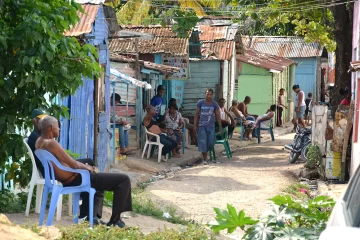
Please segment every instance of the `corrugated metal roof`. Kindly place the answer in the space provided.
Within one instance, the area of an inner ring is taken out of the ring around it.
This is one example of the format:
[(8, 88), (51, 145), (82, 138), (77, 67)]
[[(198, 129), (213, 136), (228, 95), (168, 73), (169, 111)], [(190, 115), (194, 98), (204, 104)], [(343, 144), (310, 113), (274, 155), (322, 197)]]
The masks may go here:
[(87, 34), (91, 32), (92, 30), (92, 25), (96, 18), (98, 12), (99, 6), (99, 5), (84, 4), (82, 7), (84, 9), (84, 13), (78, 12), (78, 15), (80, 19), (76, 26), (72, 27), (71, 27), (69, 31), (65, 32), (64, 36), (79, 36), (83, 34)]
[(253, 36), (252, 35), (250, 43), (250, 36), (243, 36), (242, 39), (244, 47), (254, 49), (258, 51), (278, 56), (282, 57), (293, 58), (310, 57), (314, 57), (321, 56), (323, 51), (323, 47), (318, 43), (313, 43), (307, 44), (302, 37), (287, 37)]
[(350, 67), (349, 71), (360, 71), (360, 61), (354, 61), (350, 63)]
[(214, 42), (206, 42), (202, 43), (201, 52), (201, 53), (205, 60), (212, 60), (216, 59), (221, 60), (230, 60), (232, 56), (235, 42), (233, 41), (216, 41)]
[(232, 20), (231, 22), (232, 17), (230, 16), (203, 16), (197, 24), (198, 25), (230, 25), (232, 24)]
[[(155, 70), (166, 74), (179, 72), (180, 68), (170, 66), (162, 64), (156, 64), (152, 62), (147, 61), (139, 60), (139, 65), (149, 69)], [(125, 62), (130, 63), (135, 63), (135, 59), (130, 58), (120, 54), (114, 53), (113, 52), (110, 56), (110, 60), (113, 61)]]
[(270, 70), (274, 70), (282, 72), (284, 70), (291, 64), (295, 64), (296, 62), (290, 59), (277, 56), (260, 52), (252, 49), (244, 49), (244, 54), (240, 54), (236, 56), (236, 59), (242, 62), (243, 62), (256, 66)]
[(205, 41), (224, 40), (234, 40), (236, 34), (238, 30), (238, 26), (237, 25), (225, 26), (217, 26), (201, 25), (194, 28), (201, 32), (200, 33), (200, 41), (205, 42)]
[[(188, 39), (180, 38), (170, 38), (156, 37), (152, 40), (143, 40), (139, 39), (139, 43), (138, 47), (139, 53), (144, 54), (168, 53), (177, 56), (182, 56), (187, 54), (188, 44)], [(112, 53), (116, 52), (121, 53), (129, 53), (136, 54), (135, 47), (135, 41), (132, 39), (112, 39), (109, 43), (109, 49)]]
[(173, 32), (171, 26), (163, 27), (160, 25), (139, 26), (137, 25), (129, 25), (127, 26), (122, 26), (122, 28), (131, 31), (136, 32), (153, 34), (156, 37), (176, 38), (177, 38), (177, 33)]

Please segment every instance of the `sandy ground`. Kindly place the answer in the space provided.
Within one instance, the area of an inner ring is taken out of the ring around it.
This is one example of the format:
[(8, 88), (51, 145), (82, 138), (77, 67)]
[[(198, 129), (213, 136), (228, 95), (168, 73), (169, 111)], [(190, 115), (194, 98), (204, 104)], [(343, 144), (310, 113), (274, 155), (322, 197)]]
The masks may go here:
[(214, 220), (215, 215), (212, 207), (225, 208), (227, 203), (232, 204), (238, 210), (244, 209), (251, 217), (256, 218), (268, 208), (269, 203), (268, 199), (278, 194), (287, 186), (291, 183), (296, 181), (292, 174), (294, 172), (302, 166), (301, 164), (289, 165), (288, 160), (289, 152), (283, 149), (284, 144), (292, 142), (294, 134), (289, 134), (278, 138), (273, 142), (269, 141), (258, 145), (251, 145), (247, 147), (239, 149), (235, 149), (232, 160), (227, 160), (224, 156), (218, 159), (223, 163), (217, 164), (201, 165), (178, 172), (174, 177), (156, 182), (150, 185), (146, 190), (150, 197), (154, 200), (164, 204), (173, 204), (189, 218), (205, 223)]

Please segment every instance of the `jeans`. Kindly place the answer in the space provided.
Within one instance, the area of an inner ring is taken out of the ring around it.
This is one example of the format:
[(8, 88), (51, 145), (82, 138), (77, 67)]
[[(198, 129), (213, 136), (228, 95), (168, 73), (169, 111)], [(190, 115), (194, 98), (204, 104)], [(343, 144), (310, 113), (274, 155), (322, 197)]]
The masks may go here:
[(128, 146), (128, 130), (126, 130), (124, 129), (124, 125), (120, 125), (116, 126), (119, 128), (119, 136), (120, 148), (127, 148)]
[(214, 146), (215, 142), (215, 128), (213, 127), (208, 127), (200, 126), (198, 129), (198, 148), (199, 152), (206, 153), (211, 150)]
[(283, 107), (277, 106), (277, 126), (281, 126), (283, 123), (282, 119)]
[[(247, 116), (246, 119), (247, 120), (256, 122), (255, 121), (255, 117), (251, 116)], [(256, 131), (253, 131), (252, 133), (252, 137), (257, 137)]]
[[(101, 214), (99, 217), (99, 211), (103, 212), (102, 211), (102, 204), (101, 206), (101, 210), (99, 209), (100, 205), (95, 204), (101, 201), (102, 203), (104, 196), (104, 191), (113, 191), (113, 195), (112, 214), (108, 224), (112, 224), (117, 223), (120, 219), (121, 212), (132, 211), (131, 186), (130, 180), (128, 176), (124, 174), (118, 173), (97, 173), (91, 172), (90, 177), (91, 187), (97, 189), (94, 198), (94, 217), (98, 217), (101, 218)], [(88, 216), (89, 204), (89, 193), (82, 193), (82, 204), (80, 208), (80, 216), (84, 217)], [(63, 187), (73, 186), (77, 186), (81, 184), (82, 180), (81, 175), (79, 175), (71, 182)]]
[(164, 145), (162, 149), (162, 155), (165, 155), (177, 147), (178, 144), (177, 141), (174, 140), (168, 136), (164, 134), (160, 134), (160, 143)]

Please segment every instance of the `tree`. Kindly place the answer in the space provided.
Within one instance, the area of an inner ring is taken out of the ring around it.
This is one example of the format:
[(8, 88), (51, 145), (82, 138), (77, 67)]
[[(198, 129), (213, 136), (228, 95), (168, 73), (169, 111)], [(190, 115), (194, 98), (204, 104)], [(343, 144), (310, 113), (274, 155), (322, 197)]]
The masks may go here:
[(352, 52), (352, 22), (353, 2), (345, 0), (239, 0), (239, 5), (241, 6), (240, 15), (250, 17), (260, 26), (265, 26), (267, 31), (276, 29), (280, 32), (291, 33), (295, 35), (304, 36), (305, 42), (318, 42), (329, 51), (335, 51), (336, 57), (336, 63), (335, 67), (336, 75), (336, 83), (334, 91), (332, 93), (332, 105), (337, 106), (340, 102), (341, 97), (338, 92), (339, 88), (344, 87), (350, 88), (351, 84), (351, 76), (348, 72), (349, 64), (351, 60)]
[[(50, 102), (57, 96), (67, 96), (73, 94), (82, 83), (82, 77), (99, 76), (100, 68), (96, 60), (97, 56), (96, 48), (72, 37), (65, 37), (64, 33), (79, 20), (77, 12), (82, 10), (81, 6), (73, 1), (55, 0), (0, 0), (0, 173), (8, 172), (6, 179), (14, 179), (15, 183), (19, 182), (22, 186), (26, 186), (31, 169), (31, 162), (21, 160), (25, 153), (20, 132), (24, 132), (28, 127), (32, 128), (30, 117), (31, 111), (36, 108), (48, 109), (50, 113), (57, 116), (66, 114), (66, 109)], [(49, 97), (48, 101), (45, 96)]]
[(114, 0), (110, 0), (109, 5), (113, 7), (117, 10), (117, 14), (118, 20), (120, 25), (140, 25), (148, 23), (150, 19), (151, 21), (162, 20), (162, 15), (166, 13), (170, 9), (178, 6), (181, 11), (185, 12), (190, 9), (192, 9), (198, 17), (206, 16), (208, 9), (212, 10), (216, 10), (222, 5), (222, 1), (216, 0), (136, 0), (128, 1)]

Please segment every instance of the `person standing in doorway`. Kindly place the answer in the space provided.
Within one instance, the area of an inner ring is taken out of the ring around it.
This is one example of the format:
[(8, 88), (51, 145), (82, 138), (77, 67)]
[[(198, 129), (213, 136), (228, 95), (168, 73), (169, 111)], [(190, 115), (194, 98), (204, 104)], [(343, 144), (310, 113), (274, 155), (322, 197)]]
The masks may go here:
[(295, 104), (295, 112), (294, 117), (295, 121), (292, 122), (295, 123), (297, 119), (297, 124), (304, 128), (306, 127), (304, 117), (306, 108), (305, 99), (305, 95), (303, 91), (301, 90), (299, 85), (294, 85), (292, 89), (296, 93)]
[(284, 97), (285, 89), (283, 88), (281, 88), (279, 92), (278, 98), (277, 113), (277, 126), (279, 127), (283, 127), (283, 123), (282, 118), (283, 110), (284, 108), (287, 109), (287, 106), (284, 105)]
[(194, 124), (195, 132), (197, 129), (198, 135), (198, 150), (202, 153), (204, 161), (203, 163), (208, 163), (208, 151), (212, 150), (214, 146), (215, 142), (215, 117), (219, 126), (219, 133), (222, 134), (222, 127), (220, 115), (219, 106), (213, 99), (214, 91), (210, 88), (205, 91), (205, 99), (198, 101), (196, 111), (194, 118)]
[(163, 97), (165, 92), (165, 88), (163, 85), (159, 85), (157, 88), (157, 95), (156, 95), (151, 99), (150, 103), (155, 109), (155, 114), (154, 118), (159, 122), (163, 122), (164, 118), (165, 117), (161, 115), (161, 106), (162, 106), (164, 102)]

